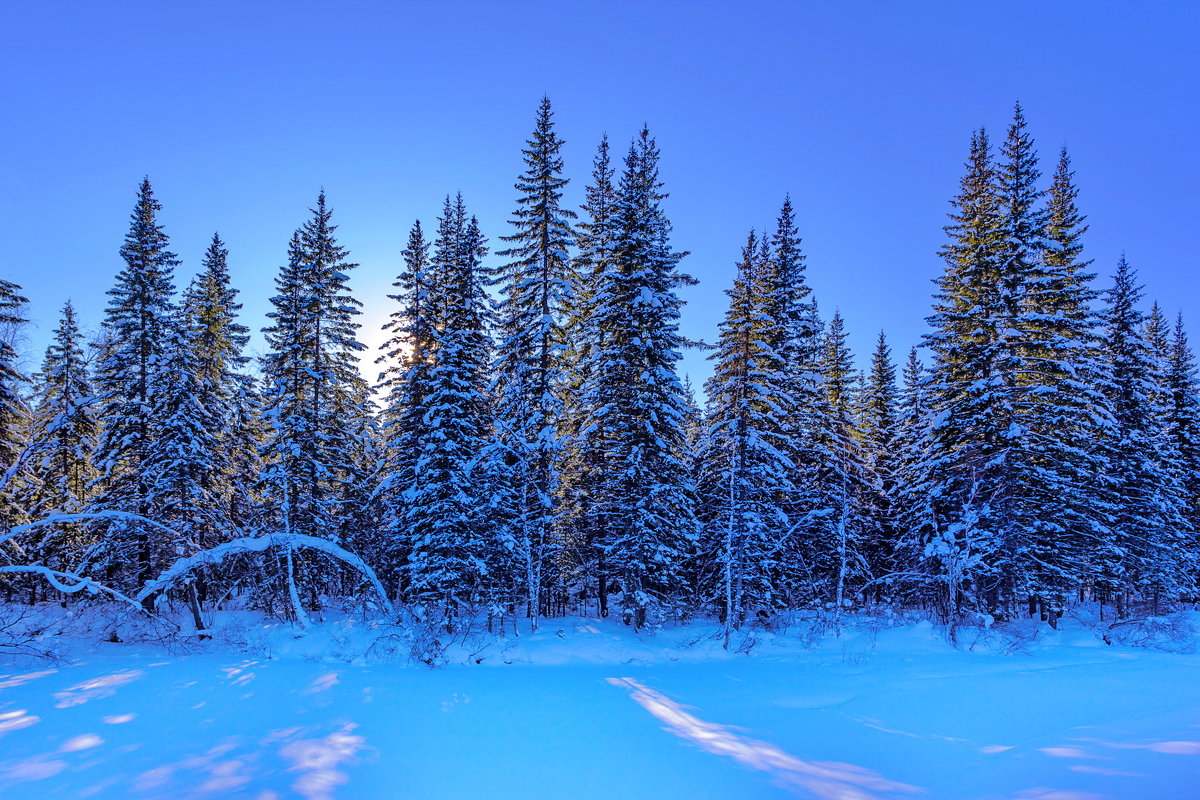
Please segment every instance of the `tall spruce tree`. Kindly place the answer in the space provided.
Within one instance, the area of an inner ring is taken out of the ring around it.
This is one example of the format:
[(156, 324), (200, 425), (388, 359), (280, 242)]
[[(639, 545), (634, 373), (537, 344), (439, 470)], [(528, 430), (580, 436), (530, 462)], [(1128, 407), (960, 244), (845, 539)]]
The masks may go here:
[[(28, 509), (31, 517), (38, 519), (54, 514), (71, 514), (83, 511), (91, 498), (98, 427), (91, 380), (83, 340), (72, 303), (64, 304), (59, 324), (47, 349), (40, 373), (36, 376), (32, 431)], [(71, 570), (91, 541), (88, 532), (79, 524), (54, 525), (53, 532), (43, 537), (44, 562), (57, 569)]]
[(468, 217), (460, 194), (452, 201), (446, 197), (429, 266), (434, 357), (428, 375), (428, 390), (423, 399), (423, 435), (418, 444), (413, 483), (403, 492), (402, 538), (409, 544), (408, 579), (412, 598), (427, 618), (453, 629), (465, 615), (484, 606), (490, 609), (503, 588), (500, 581), (510, 549), (495, 540), (486, 516), (486, 500), (490, 490), (484, 478), (484, 449), (493, 432), (489, 391), (490, 342), (488, 332), (490, 308), (485, 289), (487, 278), (482, 261), (488, 251), (475, 219)]
[(416, 469), (422, 443), (429, 438), (426, 407), (436, 343), (433, 288), (430, 284), (429, 246), (418, 219), (410, 230), (406, 248), (401, 252), (405, 266), (394, 283), (397, 293), (388, 296), (399, 304), (383, 328), (390, 336), (381, 347), (382, 352), (376, 361), (383, 365), (378, 386), (385, 395), (382, 420), (383, 466), (377, 492), (382, 510), (382, 525), (388, 533), (380, 543), (379, 558), (386, 577), (400, 597), (407, 597), (405, 579), (408, 573), (403, 567), (414, 543), (403, 535), (402, 519), (404, 514), (403, 493), (418, 481)]
[(674, 250), (669, 242), (671, 226), (660, 204), (666, 195), (658, 174), (659, 150), (645, 127), (629, 149), (615, 202), (613, 244), (596, 302), (595, 318), (604, 338), (592, 365), (584, 401), (590, 412), (587, 429), (601, 466), (595, 502), (603, 504), (600, 540), (607, 551), (607, 566), (619, 584), (623, 619), (636, 628), (655, 621), (675, 604), (682, 558), (695, 536), (696, 526), (688, 475), (680, 457), (685, 403), (676, 367), (683, 342), (677, 325), (681, 303), (675, 289), (690, 279), (676, 268), (685, 254)]
[(730, 306), (720, 327), (717, 346), (711, 357), (715, 372), (708, 382), (709, 410), (703, 460), (701, 518), (705, 528), (703, 542), (712, 555), (705, 559), (715, 567), (710, 593), (721, 611), (728, 646), (731, 631), (742, 626), (753, 612), (771, 612), (781, 605), (778, 562), (788, 526), (786, 502), (794, 490), (790, 483), (792, 466), (785, 456), (786, 427), (780, 415), (779, 356), (769, 349), (777, 338), (763, 307), (770, 295), (763, 290), (762, 279), (770, 264), (770, 251), (764, 251), (752, 230), (743, 249), (730, 297)]
[[(360, 510), (347, 498), (347, 486), (359, 476), (355, 464), (363, 414), (367, 413), (368, 388), (358, 371), (358, 354), (364, 347), (357, 339), (359, 306), (348, 288), (349, 272), (358, 265), (348, 261), (348, 251), (336, 239), (331, 210), (322, 191), (310, 218), (293, 234), (286, 264), (277, 279), (270, 324), (264, 331), (269, 349), (261, 366), (266, 381), (264, 417), (269, 427), (263, 452), (265, 495), (270, 504), (265, 523), (277, 532), (342, 541), (347, 520)], [(309, 605), (317, 605), (322, 588), (333, 578), (315, 562), (295, 557), (289, 544), (277, 576), (293, 581), (297, 575), (308, 592)]]
[[(872, 357), (870, 372), (866, 382), (861, 411), (861, 427), (865, 466), (871, 482), (869, 494), (864, 497), (865, 533), (864, 552), (871, 578), (875, 580), (895, 570), (893, 555), (899, 533), (897, 519), (898, 505), (896, 499), (901, 460), (897, 445), (900, 408), (895, 368), (885, 334), (881, 330)], [(880, 582), (874, 585), (876, 597), (882, 596), (884, 585)]]
[[(156, 217), (161, 208), (147, 179), (143, 179), (131, 219), (131, 225), (120, 252), (126, 266), (118, 273), (105, 315), (104, 329), (107, 339), (95, 377), (104, 422), (99, 447), (100, 489), (91, 506), (101, 511), (123, 511), (151, 517), (154, 510), (150, 502), (151, 478), (144, 467), (162, 427), (156, 413), (156, 375), (176, 323), (174, 302), (174, 270), (180, 261), (169, 249), (169, 239)], [(108, 576), (126, 587), (141, 586), (163, 566), (170, 555), (171, 543), (164, 541), (162, 532), (139, 523), (119, 520), (106, 523), (105, 541), (96, 556)]]
[(523, 564), (525, 599), (533, 631), (543, 610), (542, 592), (556, 513), (557, 466), (562, 450), (563, 389), (567, 380), (564, 368), (566, 343), (562, 322), (565, 309), (571, 306), (572, 266), (567, 252), (574, 236), (571, 224), (576, 212), (561, 206), (562, 192), (568, 181), (562, 176), (561, 141), (555, 132), (550, 101), (545, 96), (539, 106), (535, 129), (523, 152), (526, 169), (515, 186), (520, 194), (511, 223), (515, 232), (501, 238), (511, 246), (496, 255), (513, 259), (500, 270), (499, 341), (495, 371), (499, 443), (511, 457), (510, 480), (506, 498), (514, 514), (514, 534)]
[(335, 539), (341, 513), (341, 484), (350, 469), (349, 445), (354, 435), (354, 415), (360, 411), (359, 399), (366, 395), (365, 384), (357, 370), (358, 352), (364, 348), (356, 339), (360, 303), (348, 291), (348, 273), (358, 265), (348, 262), (348, 251), (336, 241), (331, 209), (322, 190), (309, 220), (293, 235), (287, 264), (276, 281), (278, 293), (272, 300), (271, 325), (264, 330), (270, 350), (263, 360), (263, 372), (269, 382), (265, 411), (271, 427), (266, 450), (267, 476), (277, 511), (288, 531)]
[(211, 426), (205, 436), (195, 439), (196, 444), (210, 444), (212, 448), (203, 454), (209, 465), (203, 476), (203, 492), (216, 499), (210, 527), (198, 527), (195, 532), (200, 548), (207, 548), (232, 535), (235, 528), (245, 523), (255, 502), (252, 489), (260, 474), (249, 470), (257, 468), (258, 433), (248, 422), (257, 398), (252, 377), (244, 371), (250, 359), (243, 353), (249, 338), (248, 328), (239, 322), (237, 316), (243, 305), (237, 301), (238, 291), (232, 287), (227, 261), (228, 251), (218, 234), (214, 234), (201, 262), (201, 270), (183, 293), (183, 324), (187, 334), (180, 342), (190, 348), (193, 391)]
[(584, 604), (595, 598), (599, 615), (608, 616), (609, 569), (606, 561), (604, 507), (600, 495), (601, 455), (607, 448), (598, 438), (602, 432), (588, 427), (602, 397), (586, 394), (594, 382), (594, 367), (606, 343), (606, 333), (598, 323), (598, 304), (611, 261), (616, 234), (616, 214), (617, 196), (607, 137), (601, 139), (594, 161), (591, 183), (586, 187), (583, 218), (575, 228), (577, 253), (572, 266), (572, 285), (564, 321), (566, 382), (563, 390), (562, 445), (559, 467), (559, 492), (556, 539), (562, 548), (557, 561), (566, 581)]
[(1159, 384), (1156, 360), (1145, 335), (1145, 315), (1137, 308), (1143, 292), (1133, 269), (1122, 256), (1106, 298), (1104, 342), (1109, 373), (1108, 396), (1114, 421), (1108, 441), (1107, 466), (1112, 514), (1111, 534), (1097, 555), (1098, 584), (1108, 600), (1117, 606), (1119, 616), (1127, 615), (1131, 603), (1138, 600), (1158, 601), (1163, 595), (1171, 596), (1188, 582), (1183, 555), (1188, 536), (1182, 487), (1170, 464), (1170, 444), (1154, 396)]

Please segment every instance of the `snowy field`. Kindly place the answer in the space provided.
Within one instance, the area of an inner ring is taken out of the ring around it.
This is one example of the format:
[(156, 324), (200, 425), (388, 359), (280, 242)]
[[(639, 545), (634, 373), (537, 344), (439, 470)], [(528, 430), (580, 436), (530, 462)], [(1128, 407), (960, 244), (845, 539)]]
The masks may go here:
[(1025, 642), (992, 636), (955, 650), (927, 622), (884, 630), (846, 629), (840, 637), (761, 636), (749, 655), (727, 654), (698, 627), (640, 638), (613, 622), (551, 619), (538, 634), (454, 652), (442, 668), (408, 667), (365, 656), (363, 647), (379, 634), (360, 623), (331, 626), (299, 639), (285, 628), (255, 626), (250, 654), (214, 640), (185, 653), (153, 646), (109, 643), (82, 648), (65, 661), (0, 664), (0, 797), (11, 798), (731, 798), (807, 797), (834, 800), (889, 798), (1067, 800), (1138, 798), (1193, 800), (1200, 796), (1200, 656), (1104, 644), (1078, 625)]

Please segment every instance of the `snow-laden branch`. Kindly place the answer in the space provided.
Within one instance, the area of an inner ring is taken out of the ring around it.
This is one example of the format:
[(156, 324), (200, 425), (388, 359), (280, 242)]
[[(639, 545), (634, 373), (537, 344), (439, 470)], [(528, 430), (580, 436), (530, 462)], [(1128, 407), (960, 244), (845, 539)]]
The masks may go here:
[[(130, 605), (140, 612), (144, 612), (143, 607), (137, 601), (118, 591), (98, 583), (90, 578), (73, 573), (50, 569), (44, 566), (30, 565), (14, 565), (12, 566), (0, 566), (0, 574), (9, 573), (30, 573), (40, 575), (46, 579), (55, 589), (65, 594), (74, 594), (85, 590), (90, 593), (102, 592)], [(65, 582), (74, 580), (73, 584)]]
[(156, 593), (167, 589), (175, 582), (196, 568), (216, 564), (233, 555), (256, 552), (263, 552), (273, 547), (310, 549), (325, 553), (359, 572), (371, 585), (378, 595), (385, 610), (389, 615), (394, 615), (395, 611), (378, 577), (372, 568), (356, 555), (327, 540), (298, 533), (285, 534), (270, 534), (254, 537), (244, 537), (225, 542), (209, 549), (178, 560), (154, 580), (147, 583), (140, 591), (137, 597), (139, 602)]
[(98, 519), (121, 520), (135, 522), (169, 533), (173, 537), (179, 535), (177, 531), (163, 524), (144, 516), (135, 513), (112, 510), (101, 510), (101, 511), (66, 514), (54, 514), (35, 521), (14, 526), (6, 533), (0, 535), (0, 543), (37, 528), (53, 524), (84, 521)]

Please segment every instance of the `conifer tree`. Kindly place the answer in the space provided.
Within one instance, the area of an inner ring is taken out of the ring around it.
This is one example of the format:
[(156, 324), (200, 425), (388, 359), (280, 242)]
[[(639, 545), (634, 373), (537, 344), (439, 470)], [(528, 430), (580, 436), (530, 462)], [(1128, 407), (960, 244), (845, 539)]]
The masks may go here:
[(257, 462), (258, 434), (248, 423), (253, 414), (256, 397), (252, 378), (243, 372), (250, 359), (243, 353), (249, 338), (248, 328), (236, 319), (242, 305), (237, 301), (238, 291), (232, 287), (227, 263), (228, 252), (219, 236), (214, 234), (202, 260), (200, 272), (183, 293), (185, 337), (180, 341), (189, 347), (197, 402), (204, 410), (212, 426), (205, 437), (196, 439), (196, 444), (209, 443), (213, 448), (205, 453), (209, 466), (203, 477), (212, 483), (201, 488), (216, 501), (211, 527), (196, 529), (199, 547), (206, 549), (233, 535), (234, 528), (245, 522), (255, 502), (251, 487), (258, 481)]
[(266, 448), (267, 478), (282, 527), (291, 532), (336, 539), (342, 507), (342, 484), (349, 473), (356, 419), (367, 390), (357, 368), (357, 353), (364, 348), (356, 339), (360, 303), (348, 291), (348, 273), (358, 265), (348, 262), (348, 251), (337, 242), (325, 194), (320, 193), (311, 218), (294, 234), (289, 249), (289, 259), (276, 282), (278, 293), (272, 300), (271, 325), (264, 330), (270, 350), (262, 365), (268, 382), (265, 413), (271, 427)]
[(1182, 555), (1188, 538), (1181, 484), (1168, 463), (1169, 443), (1153, 400), (1158, 378), (1154, 356), (1145, 336), (1145, 317), (1137, 306), (1143, 294), (1135, 273), (1123, 256), (1117, 267), (1112, 288), (1107, 292), (1105, 315), (1105, 353), (1109, 372), (1108, 395), (1114, 423), (1110, 431), (1106, 466), (1110, 481), (1112, 515), (1111, 534), (1098, 554), (1099, 583), (1122, 616), (1127, 614), (1133, 599), (1153, 600), (1174, 592), (1187, 583)]
[[(225, 425), (220, 405), (211, 403), (214, 394), (201, 376), (196, 356), (198, 335), (187, 328), (187, 321), (181, 314), (168, 331), (164, 349), (154, 360), (151, 395), (156, 432), (148, 446), (141, 467), (147, 487), (146, 504), (150, 516), (174, 532), (173, 540), (159, 530), (154, 542), (156, 563), (166, 564), (211, 546), (228, 521), (226, 504), (221, 496), (217, 475), (223, 463), (217, 458)], [(204, 629), (193, 583), (188, 586), (197, 628)]]
[(403, 492), (417, 482), (416, 466), (422, 442), (430, 438), (425, 415), (426, 400), (431, 390), (430, 378), (435, 352), (434, 298), (430, 284), (429, 247), (418, 219), (410, 230), (406, 248), (401, 252), (405, 266), (394, 283), (398, 293), (388, 296), (399, 304), (383, 328), (390, 336), (381, 347), (382, 352), (375, 362), (384, 365), (379, 378), (379, 387), (384, 393), (382, 424), (382, 451), (383, 467), (377, 492), (382, 508), (382, 524), (389, 533), (380, 544), (380, 561), (390, 582), (395, 583), (399, 595), (406, 596), (404, 581), (407, 572), (401, 567), (408, 559), (412, 542), (402, 536)]
[(413, 482), (403, 493), (402, 535), (410, 552), (407, 568), (411, 596), (429, 618), (453, 629), (463, 614), (497, 599), (505, 552), (491, 536), (484, 505), (490, 489), (484, 482), (483, 453), (492, 432), (488, 368), (491, 355), (488, 328), (490, 310), (485, 290), (487, 276), (481, 263), (488, 250), (475, 218), (467, 216), (461, 194), (452, 201), (446, 198), (429, 269), (432, 304), (434, 358), (428, 376), (428, 391), (423, 399), (425, 431), (418, 445)]
[(577, 254), (572, 265), (572, 285), (563, 327), (567, 343), (561, 437), (563, 444), (559, 468), (559, 493), (556, 538), (562, 548), (557, 562), (567, 581), (573, 584), (582, 602), (595, 598), (600, 616), (608, 616), (609, 570), (606, 559), (603, 506), (600, 495), (600, 455), (608, 448), (599, 438), (601, 431), (587, 428), (602, 398), (585, 393), (594, 384), (594, 367), (606, 342), (605, 332), (598, 323), (597, 312), (605, 273), (610, 267), (616, 234), (616, 193), (607, 137), (601, 139), (594, 161), (591, 183), (585, 189), (584, 217), (575, 229)]
[(510, 457), (511, 488), (508, 494), (514, 513), (515, 537), (523, 563), (525, 598), (532, 628), (536, 630), (538, 617), (543, 611), (542, 591), (555, 514), (556, 468), (562, 449), (562, 433), (565, 341), (562, 323), (564, 310), (571, 304), (572, 272), (567, 250), (574, 236), (570, 222), (577, 214), (561, 206), (562, 192), (568, 181), (562, 176), (561, 141), (555, 133), (549, 99), (544, 97), (539, 108), (535, 130), (523, 153), (526, 169), (515, 186), (521, 194), (511, 222), (515, 233), (501, 238), (511, 246), (496, 255), (513, 259), (500, 272), (502, 298), (498, 309), (500, 338), (495, 369), (499, 443)]
[(22, 447), (20, 432), (27, 413), (19, 387), (27, 380), (18, 367), (15, 341), (17, 332), (26, 321), (24, 317), (24, 306), (29, 302), (20, 294), (21, 288), (12, 282), (0, 279), (0, 462), (6, 471), (16, 463)]
[[(174, 269), (180, 262), (169, 248), (169, 239), (156, 217), (161, 208), (147, 179), (143, 179), (131, 219), (131, 226), (120, 252), (126, 265), (117, 276), (103, 322), (107, 340), (95, 377), (104, 422), (99, 447), (100, 491), (91, 504), (98, 510), (131, 512), (144, 516), (152, 516), (150, 477), (145, 464), (160, 432), (160, 420), (156, 418), (156, 374), (175, 324)], [(110, 578), (123, 577), (124, 586), (141, 586), (162, 567), (169, 551), (160, 531), (134, 522), (115, 521), (107, 523), (104, 546), (97, 556)]]
[(794, 490), (790, 483), (792, 468), (785, 455), (786, 426), (780, 417), (778, 355), (769, 349), (776, 338), (764, 309), (768, 296), (760, 282), (770, 263), (770, 254), (761, 250), (758, 237), (752, 230), (743, 249), (732, 290), (728, 290), (730, 306), (720, 327), (719, 339), (713, 355), (714, 373), (707, 385), (709, 404), (702, 484), (705, 546), (715, 554), (707, 559), (717, 570), (713, 595), (724, 619), (727, 647), (731, 630), (742, 627), (751, 612), (769, 612), (781, 605), (778, 560), (788, 525), (786, 502)]
[(695, 537), (695, 520), (686, 470), (680, 458), (685, 403), (676, 368), (682, 341), (678, 328), (680, 302), (674, 290), (689, 279), (676, 268), (684, 254), (670, 247), (670, 225), (660, 204), (666, 195), (658, 174), (658, 148), (646, 128), (630, 146), (615, 202), (613, 246), (596, 302), (595, 319), (604, 337), (603, 347), (598, 349), (584, 393), (590, 415), (587, 427), (601, 467), (596, 502), (602, 503), (602, 546), (607, 548), (608, 568), (619, 583), (623, 618), (636, 628), (654, 622), (673, 605), (682, 557)]
[(869, 483), (859, 431), (855, 419), (855, 372), (842, 317), (836, 310), (825, 334), (821, 365), (826, 387), (825, 417), (820, 420), (818, 439), (823, 457), (818, 463), (816, 507), (809, 514), (810, 547), (816, 548), (811, 560), (824, 586), (828, 598), (840, 610), (849, 598), (851, 586), (863, 578), (868, 568), (864, 551), (864, 506), (869, 500)]
[[(897, 450), (899, 403), (895, 368), (885, 334), (881, 330), (872, 357), (871, 368), (865, 387), (861, 413), (861, 427), (865, 466), (871, 482), (870, 493), (864, 498), (865, 530), (864, 556), (873, 579), (894, 571), (893, 553), (899, 530), (896, 521), (898, 509), (896, 497), (901, 455)], [(882, 592), (883, 586), (881, 582), (875, 586), (877, 595)]]
[(1200, 581), (1200, 482), (1200, 385), (1197, 381), (1197, 370), (1195, 357), (1189, 343), (1181, 313), (1176, 318), (1165, 382), (1169, 395), (1167, 431), (1177, 460), (1183, 499), (1183, 514), (1190, 539), (1184, 542), (1183, 551), (1186, 556), (1184, 566), (1190, 579), (1190, 588), (1193, 592)]
[[(32, 432), (28, 510), (36, 520), (54, 514), (70, 514), (84, 511), (91, 497), (98, 426), (95, 413), (93, 391), (85, 352), (73, 305), (67, 301), (36, 380)], [(71, 569), (91, 539), (79, 525), (56, 525), (47, 547), (45, 563), (60, 569)]]

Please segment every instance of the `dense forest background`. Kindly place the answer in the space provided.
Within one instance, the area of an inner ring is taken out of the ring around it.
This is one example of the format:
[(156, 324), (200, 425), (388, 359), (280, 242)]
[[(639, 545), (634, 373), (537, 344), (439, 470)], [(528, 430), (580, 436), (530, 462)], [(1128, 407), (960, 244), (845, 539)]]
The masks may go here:
[[(116, 598), (152, 612), (166, 601), (189, 605), (197, 625), (224, 603), (241, 602), (302, 623), (316, 610), (359, 597), (388, 613), (452, 629), (482, 618), (491, 626), (571, 613), (616, 613), (635, 628), (713, 614), (731, 631), (793, 609), (925, 608), (951, 622), (1036, 614), (1053, 625), (1072, 602), (1098, 602), (1118, 616), (1194, 598), (1199, 567), (1200, 420), (1195, 361), (1182, 320), (1146, 304), (1134, 268), (1122, 258), (1100, 281), (1082, 246), (1087, 227), (1066, 150), (1044, 171), (1020, 107), (999, 144), (975, 131), (950, 215), (926, 338), (897, 358), (882, 331), (865, 369), (856, 366), (840, 314), (823, 315), (807, 283), (800, 222), (784, 197), (777, 219), (745, 237), (724, 320), (712, 345), (686, 341), (679, 331), (685, 253), (672, 243), (656, 139), (644, 128), (622, 152), (600, 142), (580, 210), (562, 205), (565, 173), (549, 100), (543, 100), (527, 145), (507, 233), (490, 243), (461, 195), (445, 197), (434, 225), (411, 227), (381, 352), (365, 352), (350, 280), (354, 267), (323, 192), (288, 244), (264, 332), (268, 352), (252, 362), (225, 246), (215, 234), (195, 276), (177, 292), (179, 261), (157, 216), (161, 208), (147, 179), (140, 186), (99, 336), (89, 342), (68, 303), (37, 375), (22, 375), (16, 344), (26, 305), (19, 286), (0, 279), (0, 589), (11, 603)], [(687, 347), (709, 347), (713, 373), (700, 392), (680, 380), (676, 364)]]

